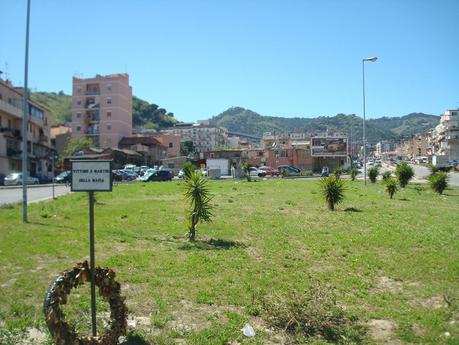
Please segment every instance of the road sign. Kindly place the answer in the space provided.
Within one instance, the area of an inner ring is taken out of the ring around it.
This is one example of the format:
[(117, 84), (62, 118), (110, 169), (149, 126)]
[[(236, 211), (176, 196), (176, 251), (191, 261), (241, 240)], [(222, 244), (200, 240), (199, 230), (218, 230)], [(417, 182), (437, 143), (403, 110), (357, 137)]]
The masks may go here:
[(71, 162), (72, 166), (71, 171), (71, 191), (75, 192), (90, 191), (112, 191), (112, 178), (111, 161), (107, 160), (75, 160)]
[(71, 191), (76, 192), (88, 192), (89, 196), (89, 220), (90, 254), (91, 289), (91, 308), (92, 330), (92, 335), (97, 337), (96, 320), (96, 305), (95, 282), (95, 260), (94, 211), (94, 191), (107, 192), (112, 191), (112, 172), (111, 165), (112, 161), (108, 160), (73, 160), (71, 163)]

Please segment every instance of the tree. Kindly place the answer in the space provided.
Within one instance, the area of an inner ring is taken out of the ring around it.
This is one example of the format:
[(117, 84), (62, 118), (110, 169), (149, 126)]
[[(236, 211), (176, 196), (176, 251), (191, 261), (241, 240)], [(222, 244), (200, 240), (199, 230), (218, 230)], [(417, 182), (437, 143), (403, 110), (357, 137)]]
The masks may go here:
[(188, 238), (191, 242), (195, 240), (196, 232), (196, 226), (201, 222), (211, 222), (213, 216), (212, 211), (213, 207), (211, 204), (212, 196), (208, 187), (209, 180), (198, 172), (194, 172), (187, 178), (185, 178), (185, 198), (189, 201), (190, 205), (188, 212), (188, 219), (189, 223), (188, 228)]
[(377, 177), (379, 174), (379, 168), (375, 166), (372, 166), (368, 171), (368, 176), (371, 182), (372, 183), (376, 183)]
[(386, 188), (386, 192), (389, 194), (390, 198), (391, 199), (392, 199), (394, 194), (397, 192), (398, 188), (396, 180), (391, 177), (387, 178), (384, 181)]
[(354, 181), (356, 177), (359, 174), (359, 170), (358, 169), (354, 167), (355, 168), (351, 168), (350, 172), (351, 180)]
[(344, 199), (345, 184), (343, 180), (334, 176), (328, 176), (330, 177), (325, 177), (321, 179), (319, 183), (320, 185), (321, 191), (328, 205), (328, 208), (333, 211), (335, 207), (335, 204), (341, 203)]
[(405, 162), (403, 162), (397, 166), (396, 171), (395, 173), (400, 185), (400, 187), (404, 188), (414, 176), (414, 172), (412, 167), (407, 164), (409, 163)]
[(437, 172), (432, 175), (429, 178), (430, 185), (433, 190), (437, 193), (441, 195), (442, 195), (443, 191), (448, 187), (448, 176), (446, 172)]
[(192, 141), (185, 141), (180, 144), (180, 150), (181, 154), (186, 156), (192, 153), (194, 153), (195, 149), (195, 148)]
[(334, 174), (336, 178), (340, 178), (341, 175), (344, 174), (345, 171), (343, 167), (338, 167), (333, 171), (333, 175)]
[(61, 157), (59, 157), (59, 165), (62, 166), (64, 157), (72, 156), (75, 153), (82, 150), (90, 147), (93, 146), (93, 140), (89, 138), (84, 137), (82, 138), (75, 138), (70, 140), (67, 145), (65, 149), (64, 149)]

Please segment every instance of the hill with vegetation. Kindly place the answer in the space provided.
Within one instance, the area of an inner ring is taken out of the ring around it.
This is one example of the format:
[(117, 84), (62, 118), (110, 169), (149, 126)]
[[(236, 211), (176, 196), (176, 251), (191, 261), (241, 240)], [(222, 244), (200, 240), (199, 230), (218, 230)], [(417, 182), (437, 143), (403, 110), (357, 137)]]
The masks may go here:
[[(159, 129), (171, 126), (175, 123), (174, 114), (155, 104), (152, 104), (133, 95), (133, 118), (132, 122), (134, 127), (141, 127), (153, 129)], [(33, 92), (31, 95), (32, 99), (49, 109), (51, 116), (51, 122), (53, 125), (60, 124), (71, 121), (71, 96), (66, 94), (62, 91), (57, 93), (53, 92)]]
[[(356, 138), (362, 138), (362, 118), (355, 115), (338, 114), (334, 116), (322, 116), (314, 118), (305, 118), (299, 117), (289, 118), (270, 116), (264, 116), (248, 109), (237, 107), (233, 107), (214, 117), (210, 120), (213, 124), (225, 127), (230, 131), (239, 132), (260, 136), (265, 132), (274, 132), (278, 133), (289, 132), (323, 133), (326, 131), (344, 133)], [(385, 117), (367, 120), (367, 137), (370, 142), (389, 139), (397, 139), (410, 136), (417, 133), (424, 132), (436, 126), (439, 121), (439, 116), (431, 115), (420, 113), (413, 113), (399, 117)]]

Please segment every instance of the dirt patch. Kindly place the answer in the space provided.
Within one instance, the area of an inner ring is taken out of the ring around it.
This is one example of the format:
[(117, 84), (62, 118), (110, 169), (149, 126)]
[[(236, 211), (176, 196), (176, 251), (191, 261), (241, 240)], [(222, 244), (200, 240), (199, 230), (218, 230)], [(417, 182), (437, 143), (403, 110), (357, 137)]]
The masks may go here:
[(411, 327), (411, 329), (416, 336), (421, 337), (425, 336), (426, 334), (426, 330), (417, 324), (413, 324)]
[(0, 285), (0, 287), (5, 288), (11, 287), (16, 281), (15, 277), (14, 279), (13, 277), (12, 279), (10, 279), (4, 283)]
[(35, 345), (44, 343), (47, 339), (47, 334), (44, 332), (38, 329), (34, 328), (29, 328), (28, 330), (27, 328), (27, 333), (24, 340), (22, 340), (16, 345)]
[(420, 303), (421, 305), (422, 306), (429, 309), (438, 309), (447, 307), (447, 304), (443, 296), (435, 296), (428, 298)]
[(372, 292), (397, 292), (402, 290), (403, 288), (403, 284), (401, 281), (397, 281), (392, 279), (388, 277), (383, 276), (377, 278), (375, 286), (372, 290)]
[(387, 344), (391, 341), (393, 341), (393, 337), (396, 330), (397, 326), (395, 322), (389, 320), (377, 319), (373, 319), (368, 322), (369, 332), (370, 336), (377, 341), (381, 341)]

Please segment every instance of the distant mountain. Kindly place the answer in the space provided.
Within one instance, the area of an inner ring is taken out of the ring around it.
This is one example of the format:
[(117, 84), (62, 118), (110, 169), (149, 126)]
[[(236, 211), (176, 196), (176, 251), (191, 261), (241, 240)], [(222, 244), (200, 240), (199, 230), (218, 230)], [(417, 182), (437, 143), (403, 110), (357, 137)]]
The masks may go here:
[[(177, 122), (174, 118), (174, 114), (155, 104), (151, 104), (133, 95), (133, 127), (140, 127), (159, 129), (171, 126)], [(72, 117), (71, 112), (71, 96), (65, 94), (62, 90), (58, 93), (52, 92), (35, 92), (31, 93), (32, 99), (49, 109), (51, 114), (51, 124), (60, 124), (71, 121)]]
[[(346, 133), (355, 138), (362, 138), (362, 118), (355, 115), (338, 114), (334, 116), (322, 116), (314, 118), (301, 118), (299, 117), (291, 118), (264, 116), (250, 110), (239, 107), (233, 107), (210, 119), (210, 123), (224, 127), (231, 131), (238, 132), (261, 136), (265, 132), (275, 132), (279, 133), (288, 132), (325, 133), (325, 131)], [(431, 115), (420, 113), (413, 113), (400, 117), (386, 117), (367, 120), (367, 124), (366, 128), (368, 141), (373, 142), (388, 139), (398, 139), (429, 130), (437, 125), (439, 121), (439, 116)]]

